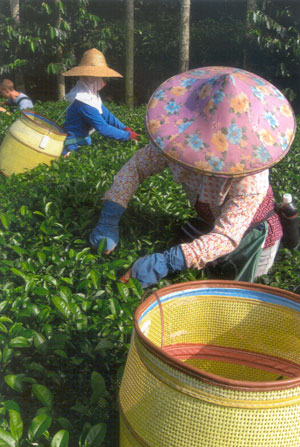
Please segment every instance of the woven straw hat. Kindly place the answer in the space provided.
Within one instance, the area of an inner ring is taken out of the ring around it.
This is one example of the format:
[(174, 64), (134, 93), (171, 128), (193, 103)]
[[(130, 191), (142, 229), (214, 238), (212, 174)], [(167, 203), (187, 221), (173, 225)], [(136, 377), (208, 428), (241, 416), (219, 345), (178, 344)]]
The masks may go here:
[(228, 67), (204, 67), (179, 74), (165, 81), (153, 94), (148, 104), (146, 115), (146, 128), (151, 142), (169, 159), (185, 167), (207, 175), (226, 177), (241, 177), (257, 173), (274, 165), (286, 155), (293, 141), (296, 129), (296, 122), (293, 110), (286, 98), (275, 86), (257, 75), (240, 69)]
[(66, 72), (62, 73), (65, 76), (79, 76), (102, 77), (123, 77), (121, 74), (107, 66), (105, 58), (102, 52), (94, 48), (84, 52), (79, 65), (74, 67)]

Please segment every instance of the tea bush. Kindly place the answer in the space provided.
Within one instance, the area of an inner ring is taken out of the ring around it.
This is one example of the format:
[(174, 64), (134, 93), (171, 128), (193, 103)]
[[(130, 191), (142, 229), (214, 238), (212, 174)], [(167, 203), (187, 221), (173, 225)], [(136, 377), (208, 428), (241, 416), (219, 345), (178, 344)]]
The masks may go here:
[[(138, 282), (131, 279), (127, 285), (118, 280), (121, 276), (139, 256), (165, 249), (174, 244), (176, 231), (194, 212), (187, 202), (182, 188), (174, 183), (168, 171), (148, 179), (138, 189), (121, 221), (119, 248), (108, 256), (103, 255), (103, 243), (96, 253), (92, 253), (87, 242), (88, 234), (98, 220), (104, 193), (111, 185), (115, 174), (137, 149), (148, 142), (144, 127), (145, 106), (130, 111), (126, 107), (110, 104), (110, 109), (124, 122), (142, 135), (139, 142), (118, 142), (93, 135), (93, 144), (66, 159), (60, 158), (49, 166), (41, 165), (27, 173), (0, 178), (0, 281), (1, 289), (0, 314), (0, 446), (18, 447), (38, 445), (56, 447), (74, 446), (87, 447), (111, 447), (118, 444), (118, 419), (117, 394), (128, 350), (133, 321), (133, 314), (141, 299), (143, 292)], [(283, 161), (271, 170), (272, 183), (278, 201), (283, 192), (291, 192), (297, 205), (300, 179), (298, 172), (300, 152), (300, 136), (298, 131), (292, 148)], [(300, 252), (280, 249), (276, 263), (271, 273), (259, 281), (274, 286), (292, 290), (298, 283)], [(35, 110), (62, 124), (66, 103), (36, 103)], [(172, 283), (204, 278), (202, 273), (187, 271), (161, 281), (158, 288)], [(9, 116), (1, 114), (0, 139), (4, 137), (10, 124), (19, 117), (19, 111)]]

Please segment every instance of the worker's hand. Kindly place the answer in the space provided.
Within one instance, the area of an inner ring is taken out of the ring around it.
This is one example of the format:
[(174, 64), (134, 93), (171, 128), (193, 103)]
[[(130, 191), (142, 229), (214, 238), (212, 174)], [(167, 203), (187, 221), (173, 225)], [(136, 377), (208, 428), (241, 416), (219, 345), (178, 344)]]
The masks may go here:
[(136, 133), (132, 131), (130, 135), (130, 140), (138, 140), (139, 138), (139, 134)]
[(11, 114), (5, 109), (5, 108), (0, 106), (0, 112), (3, 112), (9, 115)]
[(139, 138), (139, 134), (138, 134), (131, 129), (130, 127), (126, 127), (124, 130), (129, 132), (130, 134), (130, 140), (135, 139), (133, 140), (138, 140)]
[(122, 282), (127, 282), (130, 278), (130, 277), (138, 279), (143, 289), (158, 283), (160, 279), (165, 278), (168, 274), (187, 269), (183, 253), (180, 246), (176, 246), (162, 253), (155, 253), (141, 258), (136, 261), (128, 272), (123, 275), (121, 279)]
[(98, 247), (101, 240), (106, 238), (106, 249), (105, 254), (109, 254), (110, 252), (114, 250), (118, 243), (119, 239), (119, 226), (118, 226), (120, 219), (126, 209), (119, 204), (112, 201), (105, 201), (100, 217), (96, 226), (92, 231), (89, 236), (89, 241), (92, 248), (94, 249)]
[(123, 283), (127, 283), (131, 277), (131, 273), (132, 269), (130, 268), (120, 279)]

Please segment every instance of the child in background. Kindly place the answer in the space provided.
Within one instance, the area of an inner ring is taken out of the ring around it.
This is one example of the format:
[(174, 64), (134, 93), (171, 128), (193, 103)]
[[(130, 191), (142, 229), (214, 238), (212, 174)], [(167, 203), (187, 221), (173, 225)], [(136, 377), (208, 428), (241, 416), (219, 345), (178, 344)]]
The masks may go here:
[[(7, 105), (12, 107), (16, 106), (21, 110), (31, 108), (33, 108), (33, 103), (31, 99), (24, 93), (20, 92), (16, 90), (14, 84), (11, 80), (7, 79), (2, 79), (0, 82), (0, 95), (6, 99), (7, 101), (4, 102), (3, 105)], [(0, 107), (0, 111), (9, 114), (4, 107)]]

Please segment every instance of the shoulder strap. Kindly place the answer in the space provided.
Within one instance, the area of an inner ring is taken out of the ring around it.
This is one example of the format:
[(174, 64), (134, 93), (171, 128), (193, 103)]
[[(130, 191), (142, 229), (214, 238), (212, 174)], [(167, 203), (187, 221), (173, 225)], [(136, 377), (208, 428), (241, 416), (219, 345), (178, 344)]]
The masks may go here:
[(271, 217), (275, 214), (276, 214), (276, 210), (275, 209), (271, 209), (273, 210), (270, 210), (263, 220), (259, 221), (260, 222), (255, 222), (249, 226), (245, 234), (254, 228), (265, 222)]
[(24, 96), (18, 99), (15, 104), (18, 105), (19, 105), (20, 102), (24, 100), (30, 100), (31, 102), (31, 100), (27, 95), (25, 96)]

